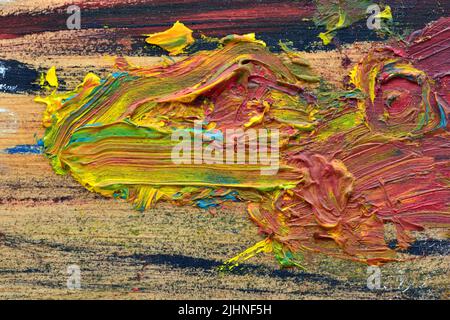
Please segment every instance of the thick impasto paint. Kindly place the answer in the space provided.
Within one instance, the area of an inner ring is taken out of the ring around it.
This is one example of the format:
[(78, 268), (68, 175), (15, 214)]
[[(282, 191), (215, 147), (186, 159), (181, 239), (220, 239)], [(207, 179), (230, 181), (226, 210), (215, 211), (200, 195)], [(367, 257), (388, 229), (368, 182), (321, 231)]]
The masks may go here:
[(0, 275), (0, 298), (255, 299), (357, 298), (361, 299), (448, 298), (450, 214), (450, 124), (450, 7), (448, 1), (422, 0), (84, 0), (0, 0)]
[[(144, 210), (162, 200), (185, 205), (228, 200), (248, 202), (248, 213), (263, 237), (262, 241), (230, 261), (232, 265), (261, 251), (273, 253), (282, 266), (300, 266), (305, 250), (375, 264), (396, 260), (395, 252), (384, 240), (384, 224), (391, 223), (396, 227), (398, 248), (407, 248), (412, 241), (410, 231), (420, 231), (426, 226), (444, 226), (450, 223), (448, 180), (449, 176), (448, 95), (448, 52), (445, 48), (450, 20), (442, 18), (402, 43), (375, 47), (349, 73), (346, 92), (333, 91), (322, 78), (322, 86), (311, 85), (318, 81), (300, 54), (283, 44), (283, 53), (274, 54), (253, 34), (228, 36), (219, 41), (217, 49), (197, 52), (177, 62), (168, 62), (147, 68), (129, 65), (123, 59), (117, 62), (117, 72), (102, 80), (92, 73), (72, 92), (60, 94), (56, 93), (36, 100), (48, 104), (43, 123), (48, 128), (44, 140), (45, 151), (57, 173), (69, 173), (85, 187), (104, 196), (125, 199), (134, 203), (137, 209)], [(201, 121), (200, 133), (204, 144), (215, 144), (214, 132), (230, 129), (276, 129), (280, 131), (280, 170), (273, 176), (261, 175), (259, 165), (210, 163), (174, 164), (170, 155), (177, 142), (170, 137), (178, 130), (194, 130), (194, 121)], [(148, 37), (175, 55), (194, 42), (185, 26), (177, 22), (171, 30)]]

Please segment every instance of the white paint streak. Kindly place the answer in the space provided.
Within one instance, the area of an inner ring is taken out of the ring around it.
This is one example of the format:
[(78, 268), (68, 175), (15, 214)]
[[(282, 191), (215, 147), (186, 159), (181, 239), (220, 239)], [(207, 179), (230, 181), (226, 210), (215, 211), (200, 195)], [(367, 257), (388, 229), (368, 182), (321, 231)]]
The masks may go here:
[(6, 71), (9, 69), (7, 68), (3, 65), (0, 64), (0, 75), (3, 79), (6, 75)]
[(19, 124), (17, 114), (7, 109), (1, 108), (0, 109), (0, 135), (13, 134), (17, 132)]

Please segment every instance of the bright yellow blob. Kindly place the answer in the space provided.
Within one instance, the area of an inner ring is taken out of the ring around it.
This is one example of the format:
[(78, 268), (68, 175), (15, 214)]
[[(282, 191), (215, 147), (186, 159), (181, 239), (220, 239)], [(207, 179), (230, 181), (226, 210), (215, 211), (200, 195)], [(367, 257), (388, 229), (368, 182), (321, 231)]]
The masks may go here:
[(159, 46), (170, 53), (170, 55), (177, 55), (183, 53), (185, 48), (196, 42), (192, 36), (193, 31), (184, 25), (184, 24), (177, 21), (171, 28), (165, 31), (159, 33), (151, 34), (146, 40), (147, 43)]
[(57, 88), (59, 85), (58, 79), (56, 73), (56, 67), (54, 66), (52, 66), (47, 72), (44, 76), (44, 74), (41, 74), (40, 81), (40, 85), (43, 87), (47, 87), (48, 89), (53, 88)]

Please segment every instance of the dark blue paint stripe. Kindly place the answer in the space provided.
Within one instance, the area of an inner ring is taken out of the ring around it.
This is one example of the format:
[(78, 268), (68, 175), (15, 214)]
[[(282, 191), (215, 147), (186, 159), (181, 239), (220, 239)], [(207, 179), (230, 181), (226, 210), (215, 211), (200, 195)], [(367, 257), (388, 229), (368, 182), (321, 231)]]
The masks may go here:
[(27, 93), (39, 90), (39, 86), (37, 82), (38, 81), (39, 73), (38, 71), (34, 70), (29, 66), (23, 63), (13, 60), (0, 60), (0, 92), (11, 93)]
[(43, 153), (43, 149), (42, 145), (38, 144), (34, 145), (17, 145), (13, 147), (5, 149), (4, 151), (8, 154), (41, 154)]

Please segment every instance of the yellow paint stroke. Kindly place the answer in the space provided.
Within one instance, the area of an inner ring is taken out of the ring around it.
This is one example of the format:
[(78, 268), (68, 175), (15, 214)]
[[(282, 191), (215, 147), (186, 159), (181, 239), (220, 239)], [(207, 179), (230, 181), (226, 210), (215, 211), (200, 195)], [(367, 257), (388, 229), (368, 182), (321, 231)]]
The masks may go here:
[(250, 33), (242, 35), (238, 35), (232, 34), (234, 35), (229, 35), (221, 39), (220, 41), (222, 44), (226, 44), (234, 42), (250, 42), (259, 44), (265, 47), (267, 46), (265, 42), (261, 40), (256, 39), (256, 37), (255, 33)]
[(334, 37), (333, 31), (343, 28), (345, 26), (346, 18), (346, 14), (343, 10), (339, 10), (339, 19), (337, 23), (325, 33), (321, 33), (319, 34), (319, 38), (323, 40), (324, 45), (328, 45), (332, 40)]
[(41, 86), (42, 87), (50, 89), (53, 88), (57, 88), (59, 85), (58, 79), (56, 73), (56, 67), (54, 66), (52, 66), (47, 72), (45, 75), (43, 74), (42, 73), (39, 82), (39, 83)]
[(392, 12), (391, 7), (387, 5), (384, 10), (377, 15), (376, 14), (376, 18), (389, 20), (393, 20)]
[(165, 31), (148, 35), (148, 38), (145, 40), (147, 43), (159, 46), (170, 53), (170, 55), (177, 55), (183, 53), (185, 48), (196, 42), (192, 36), (193, 31), (184, 25), (184, 24), (177, 21), (171, 28)]
[(265, 253), (270, 253), (272, 250), (272, 239), (266, 238), (247, 249), (241, 253), (230, 259), (221, 267), (221, 270), (231, 270), (238, 266), (239, 264), (244, 262), (255, 256), (260, 253), (264, 252)]
[(379, 72), (379, 71), (378, 67), (374, 67), (370, 72), (369, 77), (369, 94), (371, 102), (374, 103), (376, 94), (375, 89), (376, 91), (376, 86), (377, 76)]

